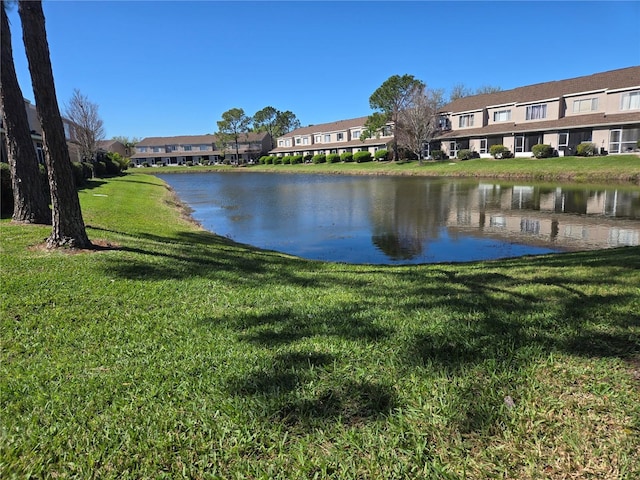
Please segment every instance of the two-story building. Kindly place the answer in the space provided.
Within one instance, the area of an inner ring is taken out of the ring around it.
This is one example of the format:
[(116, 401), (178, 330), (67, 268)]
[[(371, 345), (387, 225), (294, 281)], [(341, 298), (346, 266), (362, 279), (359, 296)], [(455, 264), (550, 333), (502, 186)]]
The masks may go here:
[(347, 152), (369, 151), (373, 154), (380, 149), (388, 149), (387, 144), (393, 140), (391, 123), (385, 127), (378, 137), (368, 138), (363, 141), (360, 137), (365, 129), (364, 125), (368, 117), (356, 118), (298, 128), (276, 139), (276, 148), (272, 149), (269, 153), (276, 156), (295, 155), (340, 154)]
[(214, 134), (165, 137), (147, 137), (135, 145), (135, 153), (131, 156), (131, 160), (136, 166), (147, 165), (185, 165), (189, 162), (199, 164), (204, 162), (221, 163), (226, 160), (231, 162), (248, 163), (255, 161), (267, 152), (271, 145), (269, 133), (250, 133), (241, 134), (238, 143), (238, 157), (236, 160), (236, 149), (235, 142), (222, 142)]
[(478, 153), (482, 157), (489, 157), (489, 148), (495, 144), (503, 144), (517, 157), (532, 157), (532, 147), (537, 144), (551, 145), (561, 155), (575, 155), (577, 145), (583, 142), (593, 143), (599, 151), (619, 154), (637, 151), (637, 142), (640, 138), (640, 65), (581, 77), (537, 84), (498, 92), (465, 97), (452, 101), (441, 110), (439, 122), (440, 132), (435, 139), (446, 154), (454, 158), (460, 149), (469, 149)]

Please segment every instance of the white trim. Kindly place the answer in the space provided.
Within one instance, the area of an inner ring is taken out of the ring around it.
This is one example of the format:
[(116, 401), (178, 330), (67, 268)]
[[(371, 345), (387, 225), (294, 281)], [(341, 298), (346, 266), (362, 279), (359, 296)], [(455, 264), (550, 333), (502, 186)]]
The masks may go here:
[(607, 94), (612, 93), (616, 93), (631, 90), (638, 90), (640, 89), (640, 85), (636, 85), (638, 86), (624, 87), (616, 89), (608, 90), (606, 92)]
[(556, 98), (551, 98), (540, 100), (531, 101), (525, 102), (518, 102), (517, 101), (516, 106), (524, 106), (536, 104), (543, 104), (549, 102), (555, 101), (559, 101), (560, 97), (554, 97)]
[(563, 97), (566, 98), (577, 96), (592, 94), (597, 93), (602, 93), (607, 91), (606, 87), (601, 89), (588, 91), (573, 93), (564, 94)]

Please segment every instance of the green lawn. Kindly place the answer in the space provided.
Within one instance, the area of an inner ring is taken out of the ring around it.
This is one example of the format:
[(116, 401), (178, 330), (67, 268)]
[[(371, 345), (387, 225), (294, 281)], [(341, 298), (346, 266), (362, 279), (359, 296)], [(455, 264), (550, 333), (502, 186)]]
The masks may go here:
[(640, 247), (473, 263), (396, 267), (335, 264), (308, 261), (239, 245), (202, 230), (185, 219), (168, 189), (158, 178), (136, 171), (125, 176), (94, 182), (79, 193), (90, 238), (107, 247), (91, 252), (45, 251), (38, 247), (50, 229), (1, 223), (0, 478), (337, 478), (473, 478), (563, 478), (634, 479), (640, 472)]
[[(640, 184), (640, 156), (630, 155), (612, 155), (600, 157), (562, 157), (546, 159), (520, 158), (503, 160), (479, 159), (464, 161), (424, 162), (421, 166), (418, 161), (400, 162), (385, 162), (281, 165), (253, 165), (245, 168), (250, 171), (339, 174), (406, 175), (500, 178), (523, 180), (524, 179), (542, 181), (605, 182)], [(222, 171), (237, 168), (228, 166), (194, 167), (176, 166), (178, 167), (158, 167), (135, 169), (143, 173)]]

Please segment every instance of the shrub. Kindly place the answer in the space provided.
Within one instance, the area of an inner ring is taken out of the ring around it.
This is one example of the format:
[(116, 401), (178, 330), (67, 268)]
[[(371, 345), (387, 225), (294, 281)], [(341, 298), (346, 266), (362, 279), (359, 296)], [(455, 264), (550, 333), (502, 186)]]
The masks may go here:
[(127, 170), (129, 164), (129, 160), (116, 152), (108, 152), (106, 155), (108, 160), (109, 159), (115, 162), (119, 165), (119, 172)]
[(95, 163), (95, 173), (96, 177), (104, 177), (106, 174), (107, 170), (106, 163), (102, 161), (99, 161)]
[(2, 214), (12, 214), (14, 205), (12, 185), (10, 168), (9, 164), (2, 162), (4, 163), (0, 163), (0, 205)]
[(326, 159), (327, 163), (337, 163), (341, 161), (340, 155), (335, 153), (334, 153), (326, 156)]
[(186, 166), (191, 167), (193, 166), (193, 161), (187, 161), (186, 164)]
[(259, 161), (260, 164), (267, 164), (267, 158), (269, 158), (269, 157), (265, 155), (266, 156), (261, 156), (258, 161)]
[(350, 152), (343, 152), (340, 156), (341, 161), (344, 162), (353, 162), (353, 154)]
[(291, 164), (301, 164), (303, 161), (303, 156), (301, 155), (293, 155), (291, 158)]
[(282, 164), (291, 164), (291, 160), (292, 156), (291, 155), (287, 155), (283, 157), (282, 158)]
[(113, 160), (109, 158), (107, 158), (104, 163), (105, 163), (106, 169), (106, 173), (109, 175), (117, 175), (121, 173), (120, 165), (118, 162)]
[(83, 166), (81, 162), (72, 162), (72, 170), (74, 181), (76, 188), (83, 186), (85, 183), (85, 179), (83, 170)]
[(490, 147), (489, 152), (495, 159), (511, 158), (511, 153), (508, 148), (501, 144), (495, 144)]
[(311, 161), (312, 161), (313, 155), (309, 154), (307, 154), (303, 156), (303, 159), (306, 164), (307, 163)]
[(383, 161), (387, 160), (389, 152), (385, 149), (380, 149), (375, 152), (374, 157), (376, 161)]
[(469, 149), (462, 149), (457, 152), (457, 158), (460, 160), (468, 160), (474, 158), (476, 158), (477, 154), (477, 153)]
[(433, 160), (440, 161), (448, 159), (448, 156), (441, 150), (433, 150), (430, 155)]
[(283, 158), (284, 157), (277, 156), (273, 156), (272, 161), (273, 164), (276, 165), (282, 164)]
[(588, 142), (584, 142), (580, 144), (579, 144), (576, 149), (576, 155), (579, 156), (592, 156), (596, 154), (596, 145), (593, 143)]
[(325, 163), (326, 161), (326, 155), (324, 154), (317, 154), (312, 157), (312, 162), (315, 164)]
[(535, 158), (551, 158), (554, 154), (554, 149), (551, 145), (541, 144), (537, 144), (532, 147), (532, 151)]
[(354, 161), (357, 163), (371, 162), (372, 158), (371, 153), (368, 151), (358, 151), (360, 152), (356, 152), (353, 156)]

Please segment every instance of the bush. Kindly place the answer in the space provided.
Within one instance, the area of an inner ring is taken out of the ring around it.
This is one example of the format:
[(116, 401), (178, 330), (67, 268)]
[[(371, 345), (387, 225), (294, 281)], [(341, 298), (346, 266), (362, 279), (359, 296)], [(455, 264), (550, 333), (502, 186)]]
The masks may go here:
[(306, 164), (307, 163), (311, 161), (312, 161), (313, 155), (311, 154), (307, 154), (303, 156), (303, 160)]
[(72, 170), (74, 181), (76, 188), (78, 188), (85, 185), (84, 168), (82, 162), (72, 162)]
[(457, 152), (457, 158), (460, 160), (467, 160), (480, 157), (479, 156), (476, 152), (475, 152), (469, 149), (462, 149)]
[(283, 158), (284, 157), (277, 156), (273, 156), (272, 161), (273, 164), (276, 165), (282, 164)]
[(107, 170), (106, 163), (102, 161), (100, 161), (95, 163), (95, 176), (98, 177), (104, 177), (106, 174)]
[(549, 158), (554, 156), (554, 149), (551, 145), (541, 144), (537, 144), (532, 147), (532, 151), (535, 158)]
[(267, 159), (271, 157), (264, 155), (266, 156), (261, 156), (258, 161), (259, 161), (260, 164), (264, 164), (263, 165), (268, 163), (267, 160)]
[(389, 152), (385, 149), (380, 149), (375, 152), (374, 157), (376, 161), (386, 161), (388, 157)]
[(358, 151), (360, 152), (356, 152), (353, 156), (354, 161), (357, 163), (371, 162), (372, 158), (371, 153), (368, 151)]
[(303, 156), (301, 155), (293, 155), (291, 158), (291, 164), (301, 164), (303, 161)]
[(187, 161), (186, 164), (186, 166), (191, 167), (193, 166), (193, 161)]
[(352, 152), (343, 152), (340, 156), (341, 161), (344, 162), (353, 162), (353, 156)]
[(0, 163), (0, 205), (2, 214), (7, 214), (11, 215), (13, 212), (14, 203), (12, 185), (10, 168), (9, 164), (2, 162), (4, 163)]
[(511, 158), (511, 153), (508, 148), (501, 144), (495, 144), (490, 147), (489, 152), (495, 159), (498, 159)]
[(327, 163), (337, 163), (341, 161), (340, 155), (333, 153), (335, 154), (331, 154), (327, 155), (326, 159)]
[(291, 160), (292, 156), (291, 155), (287, 155), (283, 157), (282, 158), (282, 164), (291, 164)]
[(440, 161), (448, 159), (448, 156), (441, 150), (433, 150), (430, 155), (433, 160)]
[(315, 164), (325, 163), (326, 161), (326, 155), (324, 154), (317, 154), (312, 157), (312, 162)]
[(129, 164), (129, 160), (116, 152), (108, 152), (106, 155), (107, 159), (109, 159), (115, 162), (119, 165), (119, 172), (121, 172), (127, 170)]
[(118, 162), (113, 160), (109, 158), (107, 158), (104, 163), (105, 163), (106, 169), (106, 174), (111, 175), (117, 175), (121, 173), (120, 166)]
[(593, 143), (588, 142), (584, 142), (580, 144), (579, 144), (576, 149), (576, 155), (579, 156), (591, 156), (595, 155), (597, 151), (596, 149), (596, 145)]

